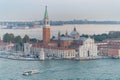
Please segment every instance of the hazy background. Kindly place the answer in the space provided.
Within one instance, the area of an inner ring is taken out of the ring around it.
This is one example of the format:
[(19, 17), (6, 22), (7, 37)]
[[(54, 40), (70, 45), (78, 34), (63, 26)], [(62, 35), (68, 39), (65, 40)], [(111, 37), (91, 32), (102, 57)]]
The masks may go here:
[(51, 20), (67, 20), (80, 19), (97, 20), (113, 20), (120, 21), (120, 9), (119, 11), (120, 5), (120, 0), (0, 0), (0, 21), (24, 21), (29, 20), (27, 21), (35, 20), (39, 20), (43, 19), (44, 12), (44, 8), (46, 4), (48, 6), (49, 16)]

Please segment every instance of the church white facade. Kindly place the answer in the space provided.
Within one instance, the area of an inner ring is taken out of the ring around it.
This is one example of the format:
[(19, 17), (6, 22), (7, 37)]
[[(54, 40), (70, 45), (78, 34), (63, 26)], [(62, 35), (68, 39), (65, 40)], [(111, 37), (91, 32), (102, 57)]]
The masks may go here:
[(91, 39), (90, 37), (86, 39), (83, 43), (83, 45), (79, 46), (78, 58), (81, 59), (96, 59), (98, 57), (97, 53), (98, 53), (97, 49), (97, 45), (95, 44), (94, 39)]

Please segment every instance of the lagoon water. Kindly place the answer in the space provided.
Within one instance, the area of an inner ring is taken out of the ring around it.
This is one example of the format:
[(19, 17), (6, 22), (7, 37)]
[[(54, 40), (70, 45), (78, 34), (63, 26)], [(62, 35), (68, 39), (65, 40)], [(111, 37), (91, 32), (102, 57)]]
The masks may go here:
[[(110, 31), (120, 31), (120, 25), (99, 25), (91, 24), (87, 25), (89, 24), (86, 24), (82, 25), (70, 25), (56, 26), (51, 26), (51, 38), (53, 36), (57, 36), (57, 34), (60, 30), (61, 34), (63, 34), (67, 31), (69, 34), (73, 29), (75, 26), (77, 30), (80, 34), (80, 35), (83, 34), (88, 34), (92, 35), (95, 34), (108, 33)], [(31, 38), (35, 38), (42, 39), (42, 28), (37, 28), (35, 29), (0, 29), (0, 37), (1, 37), (6, 33), (13, 33), (15, 36), (19, 35), (23, 37), (25, 34), (29, 35)]]
[[(97, 60), (83, 61), (65, 60), (58, 60), (40, 61), (22, 61), (12, 60), (4, 59), (0, 58), (0, 80), (120, 80), (120, 59), (101, 59)], [(34, 70), (32, 69), (36, 69), (40, 71), (40, 72), (41, 73), (28, 76), (24, 76), (21, 74), (25, 71), (30, 70)]]

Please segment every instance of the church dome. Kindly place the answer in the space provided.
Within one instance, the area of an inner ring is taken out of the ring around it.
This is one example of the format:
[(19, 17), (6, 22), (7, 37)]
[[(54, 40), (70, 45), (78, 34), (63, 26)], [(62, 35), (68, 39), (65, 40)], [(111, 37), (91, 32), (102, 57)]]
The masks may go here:
[(79, 38), (79, 34), (76, 29), (75, 27), (74, 29), (70, 34), (71, 37), (75, 38)]

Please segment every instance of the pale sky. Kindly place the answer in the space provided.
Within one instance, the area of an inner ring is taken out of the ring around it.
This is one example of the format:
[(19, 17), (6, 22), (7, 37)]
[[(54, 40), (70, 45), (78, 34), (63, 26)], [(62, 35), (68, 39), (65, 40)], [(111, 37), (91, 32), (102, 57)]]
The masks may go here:
[(82, 20), (86, 19), (91, 20), (113, 20), (120, 21), (120, 0), (0, 0), (0, 21), (23, 21), (42, 20), (44, 15), (44, 9), (47, 4), (48, 8), (48, 11), (50, 20), (69, 20), (78, 19)]

